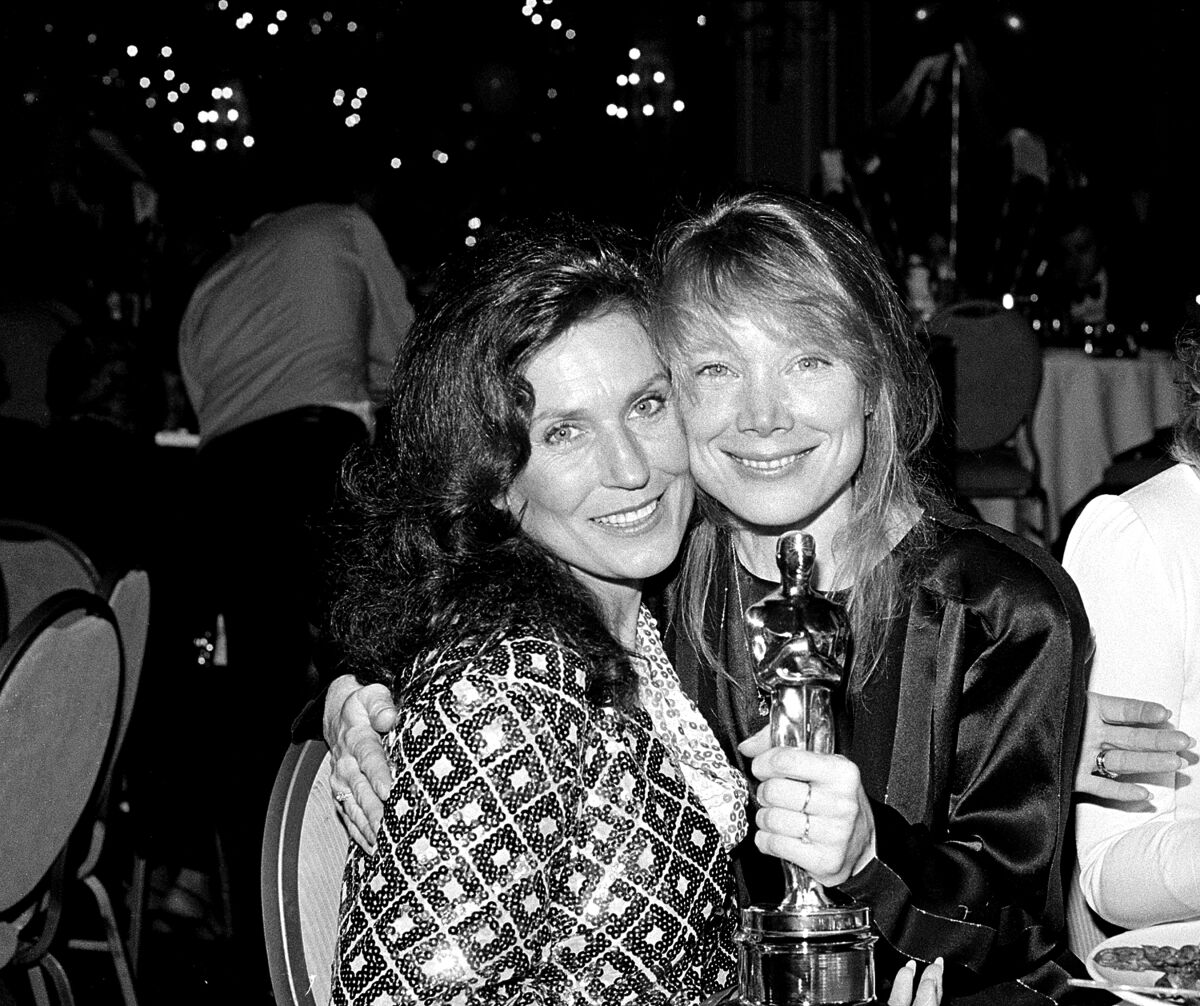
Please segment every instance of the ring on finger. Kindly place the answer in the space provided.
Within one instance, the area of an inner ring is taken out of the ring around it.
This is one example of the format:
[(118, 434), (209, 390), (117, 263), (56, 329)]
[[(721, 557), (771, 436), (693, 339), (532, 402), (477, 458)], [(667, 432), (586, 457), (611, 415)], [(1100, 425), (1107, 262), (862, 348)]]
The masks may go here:
[(1093, 775), (1099, 776), (1108, 779), (1114, 779), (1118, 778), (1118, 773), (1108, 768), (1106, 764), (1106, 757), (1111, 749), (1101, 749), (1097, 754), (1095, 760), (1095, 767), (1092, 772)]
[(339, 804), (343, 804), (352, 797), (352, 793), (349, 791), (343, 791), (333, 793), (334, 798)]
[(811, 842), (810, 833), (811, 818), (807, 812), (802, 812), (804, 819), (804, 828), (802, 833), (799, 837), (799, 841), (806, 844)]
[(806, 781), (805, 784), (807, 788), (805, 799), (801, 808), (799, 811), (807, 816), (807, 811), (811, 798), (813, 790), (812, 784)]

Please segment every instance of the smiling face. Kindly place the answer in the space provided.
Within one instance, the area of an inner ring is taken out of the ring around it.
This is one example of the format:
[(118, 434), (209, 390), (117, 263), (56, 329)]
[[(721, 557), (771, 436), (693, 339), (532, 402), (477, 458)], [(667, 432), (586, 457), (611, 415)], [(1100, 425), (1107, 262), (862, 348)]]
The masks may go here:
[(640, 590), (641, 581), (666, 569), (679, 550), (693, 496), (686, 447), (669, 379), (640, 322), (620, 310), (578, 323), (535, 356), (524, 374), (535, 394), (530, 458), (506, 494), (505, 505), (520, 521), (525, 532), (569, 565), (578, 577), (602, 599), (608, 592), (633, 587)]
[(774, 533), (800, 527), (830, 539), (847, 520), (852, 510), (852, 481), (862, 461), (865, 442), (865, 391), (851, 368), (813, 340), (781, 341), (744, 318), (728, 322), (723, 339), (700, 338), (683, 353), (682, 377), (687, 389), (680, 400), (693, 476), (698, 486), (722, 504), (745, 528)]

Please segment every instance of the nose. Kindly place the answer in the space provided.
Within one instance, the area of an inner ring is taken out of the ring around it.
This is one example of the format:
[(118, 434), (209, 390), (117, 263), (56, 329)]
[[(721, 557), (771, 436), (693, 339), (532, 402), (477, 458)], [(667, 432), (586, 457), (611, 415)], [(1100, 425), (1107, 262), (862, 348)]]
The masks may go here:
[(790, 430), (793, 424), (792, 416), (785, 404), (781, 389), (776, 388), (773, 382), (763, 377), (751, 377), (743, 384), (738, 405), (737, 423), (740, 432), (766, 437), (776, 432)]
[(650, 468), (646, 454), (645, 447), (635, 435), (625, 427), (614, 432), (607, 440), (604, 452), (605, 480), (607, 485), (628, 489), (640, 489), (648, 483), (650, 476)]

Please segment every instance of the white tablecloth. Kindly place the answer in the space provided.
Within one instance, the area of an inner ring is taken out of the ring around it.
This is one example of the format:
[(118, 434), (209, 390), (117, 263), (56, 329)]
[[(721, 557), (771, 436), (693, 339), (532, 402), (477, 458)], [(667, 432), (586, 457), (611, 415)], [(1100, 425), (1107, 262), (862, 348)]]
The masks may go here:
[(1103, 473), (1115, 455), (1149, 440), (1157, 429), (1173, 425), (1178, 411), (1178, 392), (1174, 380), (1174, 365), (1169, 352), (1144, 349), (1136, 359), (1094, 357), (1073, 349), (1048, 349), (1044, 353), (1042, 386), (1033, 419), (1032, 434), (1042, 465), (1042, 478), (1049, 505), (1048, 543), (1058, 538), (1060, 518), (1101, 482)]

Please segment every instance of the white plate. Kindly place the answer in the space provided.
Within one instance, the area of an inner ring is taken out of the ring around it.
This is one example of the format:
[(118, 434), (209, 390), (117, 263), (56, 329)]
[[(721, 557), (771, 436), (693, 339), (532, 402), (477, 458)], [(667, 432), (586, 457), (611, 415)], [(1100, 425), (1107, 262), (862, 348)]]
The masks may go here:
[[(1165, 924), (1124, 932), (1104, 941), (1094, 949), (1085, 962), (1087, 969), (1094, 979), (1110, 983), (1146, 986), (1153, 985), (1162, 975), (1162, 971), (1128, 971), (1098, 965), (1094, 959), (1101, 950), (1124, 946), (1156, 945), (1178, 947), (1184, 945), (1200, 944), (1200, 920)], [(1120, 999), (1142, 1006), (1162, 1006), (1162, 999), (1136, 993), (1114, 992)]]

